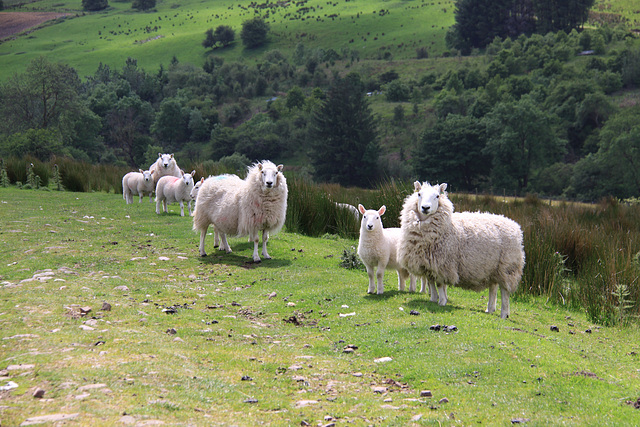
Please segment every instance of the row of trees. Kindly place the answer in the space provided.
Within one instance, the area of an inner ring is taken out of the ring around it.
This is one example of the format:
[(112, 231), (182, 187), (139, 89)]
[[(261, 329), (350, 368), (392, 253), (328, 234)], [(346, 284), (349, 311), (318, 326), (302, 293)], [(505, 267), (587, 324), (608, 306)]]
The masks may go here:
[[(257, 48), (266, 44), (269, 30), (269, 25), (261, 18), (257, 17), (243, 22), (241, 33), (241, 39), (245, 47), (249, 49)], [(206, 48), (210, 48), (227, 47), (235, 41), (235, 32), (230, 26), (224, 25), (220, 25), (214, 30), (209, 28), (205, 33), (205, 38), (201, 44)]]
[[(216, 160), (236, 154), (255, 161), (265, 158), (295, 159), (301, 170), (320, 180), (365, 187), (387, 175), (449, 183), (454, 190), (532, 192), (590, 200), (609, 194), (624, 197), (637, 195), (639, 106), (616, 102), (612, 96), (625, 88), (640, 88), (640, 49), (626, 32), (603, 28), (596, 31), (546, 34), (495, 41), (487, 47), (486, 63), (456, 67), (440, 73), (430, 71), (415, 78), (404, 78), (392, 70), (376, 75), (340, 74), (331, 67), (332, 61), (353, 61), (354, 52), (297, 48), (290, 60), (277, 51), (268, 52), (258, 64), (228, 63), (211, 56), (201, 68), (175, 61), (153, 74), (139, 68), (132, 58), (119, 71), (103, 66), (83, 82), (71, 67), (39, 59), (32, 62), (24, 74), (16, 75), (0, 87), (0, 156), (34, 155), (42, 159), (61, 154), (86, 161), (146, 166), (158, 151), (175, 152), (181, 161)], [(385, 119), (373, 115), (366, 92), (379, 91), (392, 104), (393, 116)], [(602, 53), (587, 57), (577, 56), (585, 48)]]
[[(82, 0), (82, 6), (84, 10), (89, 11), (98, 11), (106, 9), (109, 5), (107, 0)], [(145, 11), (155, 8), (156, 4), (156, 0), (132, 0), (132, 8), (135, 9)]]

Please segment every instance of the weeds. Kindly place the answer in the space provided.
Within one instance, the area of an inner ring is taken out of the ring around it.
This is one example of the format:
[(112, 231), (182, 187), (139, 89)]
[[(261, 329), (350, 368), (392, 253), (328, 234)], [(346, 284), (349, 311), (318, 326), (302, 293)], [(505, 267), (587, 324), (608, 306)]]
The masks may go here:
[(341, 261), (340, 266), (344, 268), (349, 269), (364, 270), (364, 265), (357, 254), (357, 250), (355, 246), (344, 248), (341, 257)]

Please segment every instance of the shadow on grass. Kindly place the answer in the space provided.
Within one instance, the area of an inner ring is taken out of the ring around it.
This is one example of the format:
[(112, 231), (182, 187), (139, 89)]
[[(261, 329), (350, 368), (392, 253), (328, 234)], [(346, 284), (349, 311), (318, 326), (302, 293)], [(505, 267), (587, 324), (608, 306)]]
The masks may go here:
[[(206, 257), (200, 257), (201, 263), (212, 264), (223, 264), (229, 266), (236, 266), (248, 269), (252, 269), (260, 267), (273, 268), (278, 268), (291, 265), (291, 260), (276, 257), (271, 259), (266, 259), (261, 256), (261, 262), (255, 263), (252, 258), (253, 250), (253, 242), (243, 242), (232, 246), (232, 252), (228, 253), (219, 250), (215, 248), (207, 252)], [(250, 251), (249, 255), (239, 254), (247, 250)], [(259, 249), (261, 252), (261, 245)]]

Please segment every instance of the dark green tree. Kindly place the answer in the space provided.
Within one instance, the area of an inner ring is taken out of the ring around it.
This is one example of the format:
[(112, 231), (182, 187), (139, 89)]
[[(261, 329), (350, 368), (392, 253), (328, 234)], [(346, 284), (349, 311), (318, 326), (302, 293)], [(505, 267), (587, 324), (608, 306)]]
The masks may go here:
[(269, 29), (269, 25), (260, 17), (258, 17), (242, 22), (241, 38), (243, 43), (246, 48), (250, 49), (262, 46), (267, 42), (267, 37)]
[(492, 157), (492, 184), (495, 189), (504, 189), (522, 194), (528, 187), (530, 178), (534, 170), (548, 166), (559, 160), (565, 151), (566, 141), (558, 137), (556, 133), (556, 117), (540, 108), (528, 94), (516, 101), (498, 103), (483, 119), (486, 126), (488, 139), (483, 153)]
[(293, 86), (287, 95), (286, 102), (286, 106), (289, 110), (298, 109), (302, 108), (305, 103), (305, 97), (303, 91), (297, 86)]
[(534, 9), (536, 17), (536, 32), (542, 34), (550, 32), (562, 31), (569, 32), (573, 29), (579, 29), (587, 20), (589, 11), (595, 2), (595, 0), (534, 0)]
[(369, 186), (378, 179), (377, 168), (379, 149), (377, 141), (376, 126), (373, 114), (365, 96), (364, 86), (358, 74), (351, 73), (345, 77), (336, 79), (328, 91), (327, 99), (314, 116), (310, 128), (310, 155), (315, 171), (315, 176), (320, 180), (340, 183), (347, 186)]
[(84, 10), (91, 11), (97, 11), (102, 10), (108, 7), (108, 0), (82, 0), (82, 6)]
[(133, 0), (132, 3), (132, 8), (135, 9), (145, 11), (155, 8), (156, 4), (156, 0)]
[(412, 160), (412, 164), (415, 175), (421, 180), (427, 180), (435, 182), (448, 182), (455, 190), (471, 191), (475, 189), (487, 180), (490, 170), (490, 157), (482, 153), (486, 143), (486, 136), (485, 125), (478, 119), (472, 117), (455, 114), (449, 114), (446, 119), (438, 121), (433, 127), (424, 132), (417, 146)]
[(202, 45), (206, 48), (213, 48), (219, 45), (225, 47), (231, 44), (235, 39), (235, 31), (229, 26), (224, 25), (220, 25), (214, 30), (209, 28), (205, 33), (205, 40), (203, 40)]

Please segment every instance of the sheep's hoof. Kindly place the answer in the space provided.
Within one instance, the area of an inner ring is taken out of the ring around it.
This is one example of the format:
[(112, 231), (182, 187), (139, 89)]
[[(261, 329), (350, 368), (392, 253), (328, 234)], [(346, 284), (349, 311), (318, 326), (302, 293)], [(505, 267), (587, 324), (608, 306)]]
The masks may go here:
[(205, 257), (208, 255), (205, 253), (201, 253), (200, 255), (201, 257)]
[(253, 262), (256, 263), (261, 263), (261, 259), (259, 258), (257, 259), (253, 259)]

